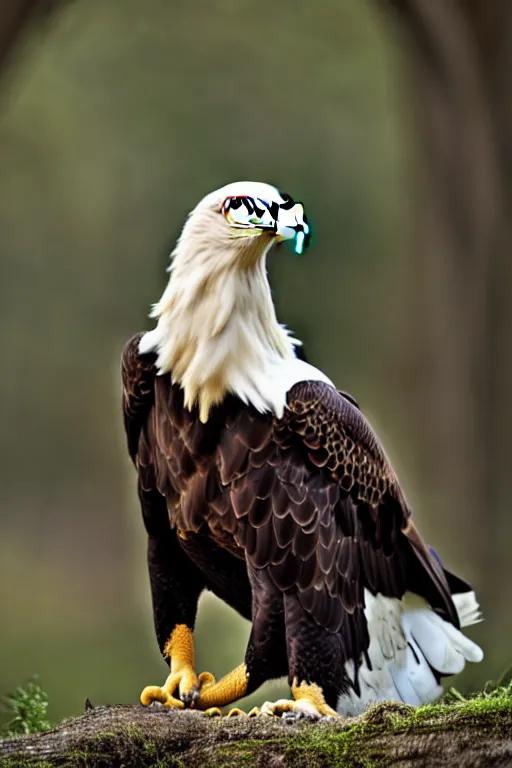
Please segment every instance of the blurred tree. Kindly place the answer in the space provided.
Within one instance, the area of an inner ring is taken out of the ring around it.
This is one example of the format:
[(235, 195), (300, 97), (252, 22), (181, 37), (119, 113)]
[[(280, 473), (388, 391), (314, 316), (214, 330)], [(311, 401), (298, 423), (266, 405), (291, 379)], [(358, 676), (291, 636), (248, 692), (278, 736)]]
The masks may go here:
[[(507, 584), (512, 576), (512, 566), (507, 555), (512, 528), (509, 518), (508, 480), (512, 415), (508, 394), (512, 384), (512, 356), (509, 343), (512, 326), (510, 291), (512, 274), (510, 212), (512, 197), (512, 4), (506, 0), (380, 0), (383, 7), (392, 8), (403, 29), (412, 112), (411, 126), (420, 143), (420, 168), (416, 170), (416, 237), (413, 247), (416, 270), (415, 304), (421, 296), (423, 324), (412, 329), (407, 344), (424, 381), (416, 381), (413, 424), (421, 429), (423, 439), (415, 442), (421, 452), (420, 472), (427, 494), (434, 500), (432, 522), (442, 521), (447, 535), (447, 548), (457, 562), (475, 562), (475, 571), (487, 588), (482, 597), (487, 620), (509, 635), (512, 627), (508, 595), (495, 587), (503, 577), (502, 565), (508, 563)], [(508, 642), (499, 651), (507, 662)], [(453, 513), (455, 509), (464, 510), (460, 517)]]

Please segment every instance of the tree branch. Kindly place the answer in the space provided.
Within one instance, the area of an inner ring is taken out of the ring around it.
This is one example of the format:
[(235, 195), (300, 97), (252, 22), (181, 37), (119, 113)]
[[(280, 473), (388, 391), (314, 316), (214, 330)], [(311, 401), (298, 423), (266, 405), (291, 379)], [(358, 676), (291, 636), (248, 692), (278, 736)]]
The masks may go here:
[(452, 706), (425, 707), (419, 710), (401, 705), (383, 704), (373, 707), (363, 717), (315, 723), (289, 723), (270, 717), (208, 718), (199, 712), (145, 709), (139, 706), (99, 707), (50, 731), (36, 735), (0, 741), (0, 768), (31, 767), (36, 768), (59, 766), (145, 768), (150, 766), (162, 768), (185, 766), (206, 768), (241, 764), (271, 767), (292, 765), (296, 768), (320, 766), (426, 766), (485, 766), (491, 768), (512, 762), (512, 700), (504, 698), (483, 698)]

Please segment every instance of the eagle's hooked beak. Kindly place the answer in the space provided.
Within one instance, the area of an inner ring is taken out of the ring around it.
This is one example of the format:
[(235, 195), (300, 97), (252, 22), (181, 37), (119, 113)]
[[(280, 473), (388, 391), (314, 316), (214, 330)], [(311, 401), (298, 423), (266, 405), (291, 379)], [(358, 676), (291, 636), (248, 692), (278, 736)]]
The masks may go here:
[(290, 239), (295, 239), (294, 249), (297, 254), (301, 254), (309, 238), (310, 228), (305, 215), (302, 203), (295, 203), (289, 208), (281, 206), (279, 212), (276, 223), (276, 236), (279, 241)]

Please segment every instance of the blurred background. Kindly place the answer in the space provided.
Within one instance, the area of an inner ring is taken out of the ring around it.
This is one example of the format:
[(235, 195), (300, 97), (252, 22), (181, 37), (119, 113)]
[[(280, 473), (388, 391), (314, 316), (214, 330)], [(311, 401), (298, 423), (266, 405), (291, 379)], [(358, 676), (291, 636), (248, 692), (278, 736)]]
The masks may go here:
[[(461, 691), (476, 689), (511, 665), (511, 524), (509, 495), (512, 364), (512, 284), (510, 214), (512, 198), (512, 7), (506, 0), (295, 0), (291, 3), (208, 0), (70, 0), (66, 2), (3, 0), (0, 21), (0, 694), (36, 675), (49, 694), (51, 719), (82, 712), (86, 697), (97, 703), (136, 702), (143, 685), (162, 682), (167, 671), (154, 639), (145, 558), (145, 536), (122, 432), (119, 363), (123, 343), (136, 331), (149, 328), (148, 311), (165, 286), (168, 255), (190, 208), (206, 193), (234, 179), (271, 181), (304, 202), (315, 232), (311, 249), (300, 259), (284, 249), (271, 255), (269, 268), (279, 315), (305, 342), (308, 358), (358, 399), (386, 446), (415, 510), (420, 529), (448, 566), (475, 586), (487, 620), (468, 632), (485, 648), (486, 660), (455, 681)], [(241, 661), (250, 626), (208, 595), (201, 603), (197, 628), (197, 666), (220, 675)]]

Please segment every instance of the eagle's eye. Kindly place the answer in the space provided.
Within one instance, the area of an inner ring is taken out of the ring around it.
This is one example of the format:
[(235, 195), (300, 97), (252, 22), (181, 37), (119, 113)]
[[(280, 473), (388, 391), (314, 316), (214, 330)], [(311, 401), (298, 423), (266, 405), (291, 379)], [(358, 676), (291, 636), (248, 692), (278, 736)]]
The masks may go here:
[(247, 196), (228, 197), (224, 202), (221, 209), (224, 216), (230, 225), (237, 228), (270, 230), (275, 233), (277, 226), (277, 219), (279, 207), (276, 203), (270, 204), (261, 199)]

